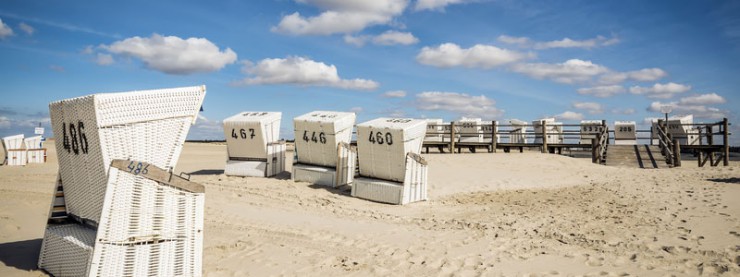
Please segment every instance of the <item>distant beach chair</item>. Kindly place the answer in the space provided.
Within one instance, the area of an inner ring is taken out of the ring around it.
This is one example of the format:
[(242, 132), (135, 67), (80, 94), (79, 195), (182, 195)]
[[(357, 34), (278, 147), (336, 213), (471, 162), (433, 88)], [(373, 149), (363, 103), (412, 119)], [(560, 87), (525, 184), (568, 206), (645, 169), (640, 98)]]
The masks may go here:
[(482, 118), (466, 118), (464, 117), (455, 123), (459, 129), (455, 132), (459, 134), (458, 142), (473, 142), (477, 143), (479, 142), (483, 142), (483, 135), (481, 126)]
[(178, 160), (185, 139), (190, 127), (195, 121), (205, 95), (205, 86), (119, 93), (97, 94), (53, 102), (49, 106), (59, 164), (59, 173), (38, 262), (38, 267), (55, 276), (201, 276), (204, 202), (203, 187), (170, 174)]
[(27, 161), (26, 155), (26, 151), (23, 147), (24, 134), (19, 134), (2, 138), (3, 146), (5, 150), (5, 155), (6, 159), (4, 164), (12, 166), (22, 166), (26, 165)]
[(511, 119), (513, 120), (509, 120), (509, 124), (510, 124), (512, 129), (509, 132), (509, 143), (528, 143), (528, 140), (526, 136), (527, 122), (515, 119)]
[(534, 143), (543, 143), (542, 130), (542, 121), (546, 122), (546, 134), (547, 142), (551, 144), (556, 144), (563, 143), (563, 133), (562, 122), (555, 122), (555, 118), (544, 118), (544, 119), (532, 121), (532, 125), (534, 126), (535, 138)]
[[(693, 125), (693, 115), (690, 115), (670, 117), (667, 122), (667, 126), (668, 132), (672, 137), (680, 142), (680, 145), (694, 145), (699, 144), (699, 130)], [(652, 122), (652, 129), (651, 138), (654, 145), (659, 144), (657, 132), (658, 124), (658, 120), (654, 119)]]
[(427, 132), (424, 138), (424, 142), (442, 142), (444, 141), (443, 137), (443, 133), (445, 129), (443, 125), (443, 119), (426, 119), (427, 125)]
[(229, 176), (271, 177), (285, 171), (286, 151), (286, 143), (279, 140), (279, 136), (281, 116), (281, 112), (243, 112), (225, 119), (223, 123), (227, 146), (228, 158), (225, 169), (225, 174)]
[(419, 155), (426, 130), (426, 121), (414, 119), (378, 118), (357, 125), (358, 139), (358, 153), (360, 172), (360, 177), (355, 178), (352, 188), (352, 196), (379, 202), (394, 204), (405, 204), (427, 199), (427, 162)]
[(603, 131), (603, 122), (600, 120), (582, 120), (580, 123), (580, 137), (579, 144), (592, 144), (592, 139), (596, 139), (597, 135)]
[(42, 147), (41, 143), (42, 139), (42, 135), (27, 138), (25, 138), (24, 141), (27, 159), (27, 163), (45, 163), (46, 159), (46, 149)]
[(614, 138), (614, 145), (637, 145), (637, 136), (636, 121), (615, 121)]
[(301, 181), (324, 186), (337, 187), (352, 183), (354, 177), (357, 155), (356, 151), (350, 147), (353, 127), (356, 118), (355, 113), (326, 111), (315, 111), (294, 118), (295, 149), (297, 156), (297, 162), (293, 166), (292, 178), (296, 181)]

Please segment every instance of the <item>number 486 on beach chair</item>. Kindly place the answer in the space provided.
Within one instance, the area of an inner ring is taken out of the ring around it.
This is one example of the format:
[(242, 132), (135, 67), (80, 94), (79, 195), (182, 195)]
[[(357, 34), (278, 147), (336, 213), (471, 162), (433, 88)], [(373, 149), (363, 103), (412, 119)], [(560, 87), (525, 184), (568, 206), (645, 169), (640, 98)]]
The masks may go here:
[(40, 268), (55, 276), (202, 276), (202, 252), (204, 195), (203, 187), (171, 174), (179, 157), (186, 136), (197, 115), (205, 95), (205, 86), (121, 93), (97, 94), (50, 103), (50, 113), (59, 163), (59, 176), (38, 263)]

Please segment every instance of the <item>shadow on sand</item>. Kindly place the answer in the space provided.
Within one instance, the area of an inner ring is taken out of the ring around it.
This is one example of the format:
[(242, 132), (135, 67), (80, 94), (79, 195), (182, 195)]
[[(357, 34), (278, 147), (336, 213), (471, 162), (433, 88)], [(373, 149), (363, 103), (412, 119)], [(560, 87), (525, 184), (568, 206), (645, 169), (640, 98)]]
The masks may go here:
[(716, 178), (714, 179), (708, 179), (708, 181), (718, 182), (725, 183), (740, 184), (740, 178)]
[(0, 244), (0, 262), (4, 263), (6, 266), (15, 268), (26, 271), (37, 270), (37, 263), (42, 242), (42, 238), (29, 240), (12, 242)]

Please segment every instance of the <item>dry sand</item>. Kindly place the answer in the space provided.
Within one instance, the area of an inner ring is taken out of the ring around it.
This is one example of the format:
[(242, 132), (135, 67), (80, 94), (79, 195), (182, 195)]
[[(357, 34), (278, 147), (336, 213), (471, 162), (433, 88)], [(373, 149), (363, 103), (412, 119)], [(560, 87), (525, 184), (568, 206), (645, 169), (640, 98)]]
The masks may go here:
[[(192, 179), (206, 185), (204, 276), (328, 275), (515, 276), (521, 275), (544, 276), (662, 276), (666, 275), (687, 276), (740, 276), (740, 164), (732, 161), (729, 167), (697, 168), (695, 163), (685, 163), (683, 168), (652, 170), (616, 168), (591, 164), (590, 160), (534, 153), (425, 154), (430, 164), (430, 201), (401, 206), (386, 205), (350, 197), (347, 189), (330, 189), (290, 181), (288, 173), (272, 179), (224, 177), (225, 145), (187, 143), (176, 171), (193, 172)], [(45, 276), (35, 268), (57, 169), (53, 148), (48, 164), (22, 167), (0, 166), (0, 264), (0, 276)]]

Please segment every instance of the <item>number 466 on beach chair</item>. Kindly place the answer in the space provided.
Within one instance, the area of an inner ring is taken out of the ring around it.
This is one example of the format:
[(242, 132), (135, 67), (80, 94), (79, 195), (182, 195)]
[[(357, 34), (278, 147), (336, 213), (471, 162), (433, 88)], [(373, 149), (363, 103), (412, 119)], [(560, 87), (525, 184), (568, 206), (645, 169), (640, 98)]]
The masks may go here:
[(202, 240), (204, 200), (203, 187), (170, 174), (177, 162), (190, 126), (194, 123), (205, 96), (205, 86), (91, 95), (50, 103), (50, 114), (59, 164), (59, 175), (38, 263), (40, 268), (55, 276), (202, 276)]

